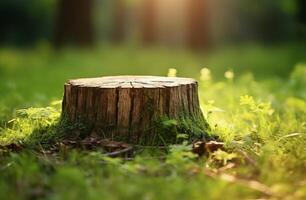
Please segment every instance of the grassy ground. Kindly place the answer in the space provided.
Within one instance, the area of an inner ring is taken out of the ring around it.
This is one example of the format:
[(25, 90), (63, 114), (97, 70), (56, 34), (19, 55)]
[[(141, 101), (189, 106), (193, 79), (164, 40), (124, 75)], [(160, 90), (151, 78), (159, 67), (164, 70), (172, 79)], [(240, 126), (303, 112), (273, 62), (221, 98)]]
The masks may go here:
[[(305, 88), (306, 66), (298, 63), (305, 61), (304, 46), (288, 45), (267, 48), (252, 45), (216, 50), (211, 53), (194, 54), (178, 50), (171, 52), (164, 49), (139, 50), (132, 48), (103, 48), (92, 51), (84, 51), (66, 50), (62, 52), (55, 52), (43, 45), (29, 50), (0, 49), (0, 76), (2, 84), (0, 86), (0, 145), (10, 145), (14, 152), (2, 151), (0, 159), (0, 199), (144, 199), (225, 199), (246, 199), (306, 199), (306, 92)], [(179, 76), (189, 76), (199, 79), (201, 105), (212, 129), (211, 134), (216, 135), (225, 143), (224, 149), (199, 157), (191, 152), (191, 145), (184, 142), (169, 147), (166, 152), (161, 150), (155, 151), (148, 149), (137, 151), (135, 159), (129, 161), (107, 157), (98, 149), (92, 151), (67, 149), (64, 145), (58, 153), (49, 153), (43, 150), (37, 150), (42, 140), (46, 141), (58, 131), (57, 126), (60, 114), (60, 100), (64, 81), (69, 78), (118, 74), (143, 74), (166, 75), (169, 67), (177, 68)], [(26, 149), (17, 152), (21, 144), (27, 144)], [(32, 106), (41, 108), (18, 109)]]

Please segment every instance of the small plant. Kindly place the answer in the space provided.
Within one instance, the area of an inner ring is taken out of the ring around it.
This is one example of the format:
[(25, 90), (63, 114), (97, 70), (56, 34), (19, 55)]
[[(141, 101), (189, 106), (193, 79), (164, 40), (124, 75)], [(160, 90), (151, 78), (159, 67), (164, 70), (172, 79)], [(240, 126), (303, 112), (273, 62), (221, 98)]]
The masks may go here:
[(224, 165), (225, 165), (229, 162), (228, 161), (234, 160), (232, 159), (237, 158), (237, 154), (235, 153), (229, 153), (219, 149), (218, 150), (212, 153), (212, 157), (216, 160), (220, 162)]
[(272, 115), (274, 111), (271, 107), (271, 103), (261, 103), (263, 102), (256, 103), (253, 98), (253, 97), (248, 95), (244, 95), (240, 97), (240, 105), (244, 105), (248, 106), (248, 107), (250, 111), (258, 114), (260, 113), (270, 115)]
[(37, 108), (21, 109), (16, 112), (16, 117), (7, 123), (7, 128), (1, 130), (0, 145), (8, 145), (12, 143), (19, 143), (28, 144), (39, 143), (50, 140), (56, 133), (56, 125), (59, 121), (60, 115), (60, 110), (54, 107), (47, 107), (45, 108)]

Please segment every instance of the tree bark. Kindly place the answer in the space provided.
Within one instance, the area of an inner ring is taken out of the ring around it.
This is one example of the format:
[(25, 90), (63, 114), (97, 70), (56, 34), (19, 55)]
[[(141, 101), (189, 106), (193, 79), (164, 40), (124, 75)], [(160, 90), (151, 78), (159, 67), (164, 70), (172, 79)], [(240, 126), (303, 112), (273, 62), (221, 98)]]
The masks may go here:
[(63, 115), (68, 122), (73, 123), (84, 123), (89, 128), (89, 132), (95, 131), (101, 133), (104, 137), (115, 139), (117, 138), (126, 140), (133, 143), (146, 143), (151, 140), (158, 127), (155, 127), (158, 120), (162, 118), (173, 119), (185, 118), (192, 119), (204, 119), (199, 104), (197, 85), (196, 80), (185, 78), (174, 78), (146, 76), (115, 76), (113, 77), (107, 77), (71, 80), (66, 83), (64, 88), (65, 92), (63, 100)]
[(59, 0), (58, 5), (58, 13), (56, 26), (55, 41), (55, 46), (62, 46), (66, 44), (80, 46), (89, 46), (93, 44), (93, 31), (92, 16), (93, 0)]

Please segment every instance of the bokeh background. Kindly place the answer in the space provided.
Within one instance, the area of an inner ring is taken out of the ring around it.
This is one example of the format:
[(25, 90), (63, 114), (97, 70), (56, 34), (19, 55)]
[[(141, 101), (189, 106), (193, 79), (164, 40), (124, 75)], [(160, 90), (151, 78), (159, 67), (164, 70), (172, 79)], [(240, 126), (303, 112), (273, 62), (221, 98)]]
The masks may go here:
[(79, 46), (91, 46), (106, 43), (118, 44), (124, 42), (129, 42), (140, 44), (144, 46), (157, 45), (169, 47), (195, 49), (208, 49), (225, 45), (247, 42), (261, 42), (267, 44), (274, 44), (287, 41), (296, 41), (305, 38), (306, 4), (304, 0), (261, 0), (257, 1), (247, 0), (233, 0), (229, 1), (223, 0), (86, 0), (13, 0), (0, 2), (1, 24), (1, 36), (0, 40), (2, 45), (29, 46), (43, 41), (58, 46), (68, 45)]
[(33, 106), (45, 106), (53, 100), (62, 99), (63, 85), (67, 79), (83, 77), (92, 77), (105, 75), (132, 74), (166, 75), (169, 68), (176, 68), (179, 76), (185, 76), (199, 78), (201, 69), (205, 67), (210, 69), (215, 80), (224, 78), (224, 72), (231, 69), (238, 78), (242, 74), (250, 73), (258, 80), (278, 79), (285, 82), (295, 67), (306, 61), (306, 0), (187, 0), (1, 0), (0, 5), (0, 106), (0, 119), (6, 120), (7, 114), (18, 108)]

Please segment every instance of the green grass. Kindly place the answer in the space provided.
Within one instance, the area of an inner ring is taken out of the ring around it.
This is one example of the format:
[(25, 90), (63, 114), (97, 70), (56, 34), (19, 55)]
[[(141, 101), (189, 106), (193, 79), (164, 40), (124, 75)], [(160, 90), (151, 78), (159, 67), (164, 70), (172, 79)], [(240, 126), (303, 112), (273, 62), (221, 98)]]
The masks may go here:
[[(208, 54), (195, 54), (178, 50), (171, 53), (164, 49), (139, 50), (131, 48), (106, 48), (90, 51), (67, 50), (59, 53), (44, 46), (29, 50), (0, 49), (0, 75), (2, 83), (0, 87), (0, 117), (1, 121), (0, 136), (0, 144), (22, 143), (28, 145), (20, 153), (3, 151), (0, 157), (0, 199), (220, 199), (257, 199), (261, 198), (272, 199), (306, 199), (306, 193), (306, 81), (306, 66), (302, 64), (295, 65), (304, 61), (302, 47), (297, 45), (287, 45), (266, 48), (251, 45), (214, 51)], [(190, 76), (198, 79), (201, 105), (214, 134), (226, 143), (224, 149), (199, 158), (191, 152), (191, 147), (189, 143), (184, 142), (171, 146), (168, 153), (148, 149), (138, 152), (132, 161), (106, 157), (100, 151), (68, 150), (63, 147), (58, 154), (52, 155), (32, 149), (42, 142), (52, 139), (60, 131), (57, 127), (60, 115), (60, 101), (64, 81), (70, 78), (116, 74), (142, 74), (165, 75), (169, 67), (177, 68), (179, 76)], [(18, 109), (32, 106), (41, 106), (41, 108)], [(229, 72), (223, 75), (228, 69), (232, 69), (234, 73)], [(204, 67), (210, 68), (200, 71)]]

